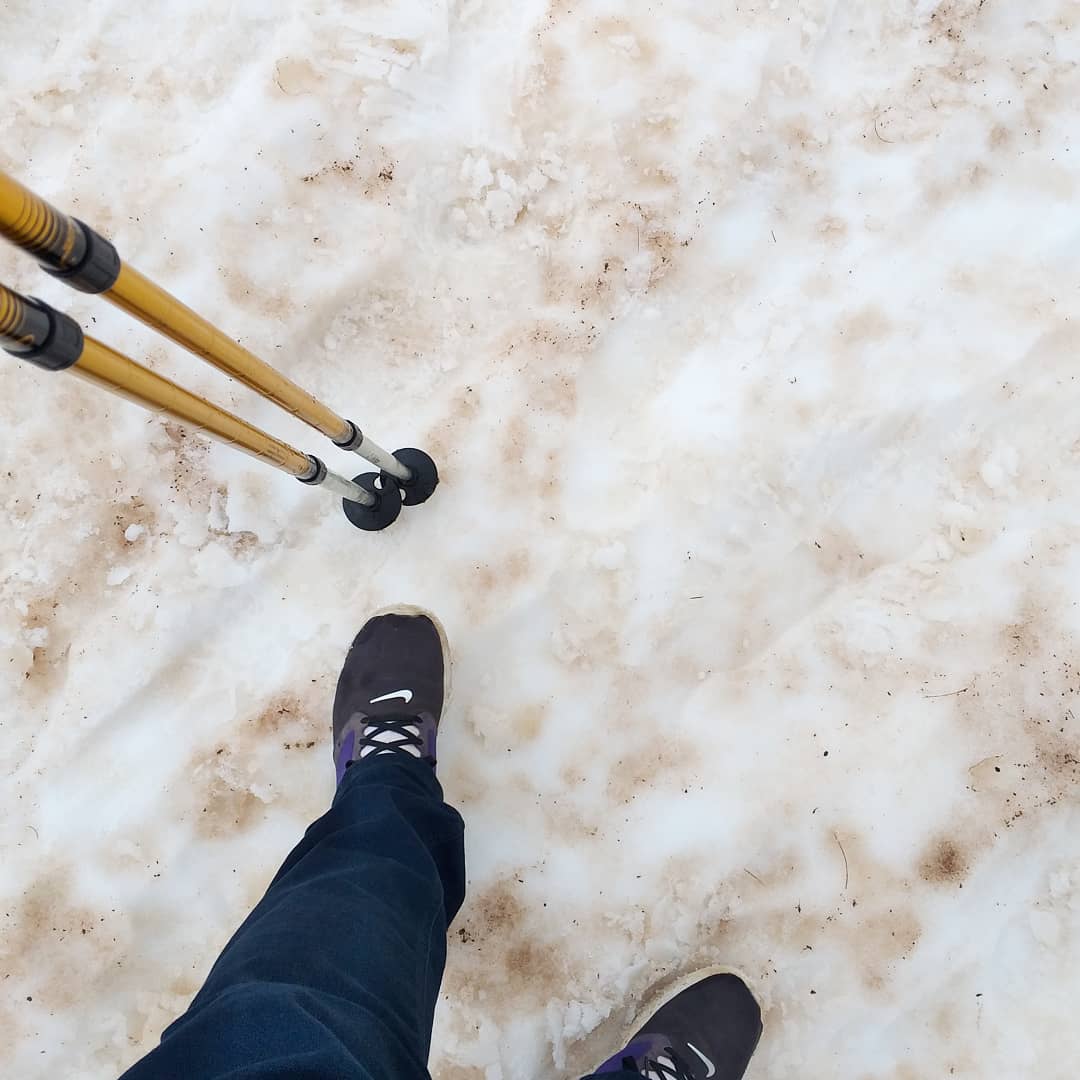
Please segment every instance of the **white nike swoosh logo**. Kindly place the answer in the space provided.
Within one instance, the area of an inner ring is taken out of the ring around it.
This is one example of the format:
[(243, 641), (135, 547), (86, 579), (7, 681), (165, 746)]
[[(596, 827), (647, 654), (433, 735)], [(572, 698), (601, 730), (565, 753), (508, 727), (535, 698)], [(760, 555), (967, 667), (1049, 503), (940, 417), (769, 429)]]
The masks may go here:
[(410, 703), (413, 697), (413, 693), (409, 688), (388, 693), (370, 700), (369, 705), (396, 699), (402, 699), (406, 704)]
[(687, 1041), (687, 1046), (700, 1058), (707, 1068), (706, 1080), (714, 1075), (716, 1071), (714, 1064), (695, 1046), (691, 1043)]

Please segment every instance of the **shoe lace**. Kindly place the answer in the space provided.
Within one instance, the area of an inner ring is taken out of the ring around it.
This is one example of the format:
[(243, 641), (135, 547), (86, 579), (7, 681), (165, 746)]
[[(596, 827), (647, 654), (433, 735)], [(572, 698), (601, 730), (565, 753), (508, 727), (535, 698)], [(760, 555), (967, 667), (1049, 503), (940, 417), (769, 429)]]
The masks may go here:
[(631, 1057), (624, 1058), (622, 1063), (624, 1068), (630, 1071), (638, 1071), (647, 1080), (696, 1080), (686, 1065), (671, 1046), (666, 1046), (664, 1055), (660, 1055), (655, 1059), (647, 1056), (642, 1059), (640, 1064)]
[(362, 759), (373, 754), (396, 753), (405, 753), (415, 757), (421, 757), (423, 752), (423, 742), (419, 734), (419, 721), (416, 716), (396, 715), (366, 717), (362, 733), (357, 741), (358, 757)]

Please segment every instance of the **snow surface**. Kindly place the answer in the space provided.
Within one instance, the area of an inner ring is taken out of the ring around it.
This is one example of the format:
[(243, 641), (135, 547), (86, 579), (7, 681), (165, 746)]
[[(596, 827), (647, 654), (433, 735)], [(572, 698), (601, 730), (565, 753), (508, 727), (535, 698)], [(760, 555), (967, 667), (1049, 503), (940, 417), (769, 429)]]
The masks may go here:
[[(605, 1056), (650, 986), (702, 965), (726, 961), (746, 971), (763, 1000), (767, 1029), (750, 1078), (1068, 1077), (1080, 1059), (1080, 749), (1075, 698), (1080, 685), (1080, 400), (1077, 376), (1080, 8), (1068, 0), (568, 3), (191, 1), (182, 5), (14, 0), (4, 6), (3, 167), (113, 237), (125, 257), (391, 446), (421, 445), (439, 458), (445, 486), (380, 535), (353, 532), (331, 499), (67, 377), (1, 364), (3, 437), (0, 1015), (5, 1077), (110, 1077), (139, 1056), (190, 999), (219, 949), (332, 790), (328, 720), (335, 676), (351, 635), (372, 608), (403, 600), (438, 611), (455, 647), (455, 693), (445, 722), (440, 773), (469, 826), (470, 899), (454, 929), (431, 1066), (441, 1080), (518, 1080), (579, 1075)], [(76, 297), (5, 248), (0, 279), (64, 305), (94, 334), (312, 451), (326, 441), (92, 297)]]

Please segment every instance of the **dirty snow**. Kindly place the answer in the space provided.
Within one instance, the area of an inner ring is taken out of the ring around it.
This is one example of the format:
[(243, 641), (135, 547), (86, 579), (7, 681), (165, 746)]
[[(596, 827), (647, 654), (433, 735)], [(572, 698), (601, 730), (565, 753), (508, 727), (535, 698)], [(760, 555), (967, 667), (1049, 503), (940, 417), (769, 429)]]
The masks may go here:
[[(580, 1075), (604, 1056), (648, 987), (700, 965), (726, 961), (746, 971), (762, 998), (767, 1029), (751, 1078), (1068, 1077), (1080, 1055), (1079, 651), (1080, 389), (1077, 379), (1080, 12), (1069, 0), (575, 4), (447, 2), (152, 4), (16, 0), (6, 6), (1, 125), (4, 168), (113, 237), (124, 256), (391, 446), (422, 445), (439, 458), (445, 486), (383, 535), (353, 532), (332, 500), (68, 377), (0, 364), (2, 426), (0, 1018), (5, 1076), (109, 1078), (154, 1044), (332, 788), (328, 718), (337, 665), (365, 613), (395, 600), (429, 605), (445, 620), (457, 661), (440, 771), (469, 825), (470, 900), (454, 928), (431, 1068), (443, 1080), (519, 1080)], [(96, 335), (312, 451), (320, 438), (97, 300), (70, 294), (5, 248), (0, 279), (66, 306)]]

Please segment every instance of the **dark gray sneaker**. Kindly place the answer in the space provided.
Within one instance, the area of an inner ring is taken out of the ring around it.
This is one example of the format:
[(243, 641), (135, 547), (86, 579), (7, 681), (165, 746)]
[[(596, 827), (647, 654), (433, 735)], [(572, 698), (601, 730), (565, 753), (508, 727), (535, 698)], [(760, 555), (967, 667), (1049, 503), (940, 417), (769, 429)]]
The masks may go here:
[(448, 661), (444, 633), (434, 617), (417, 609), (401, 608), (376, 615), (365, 624), (353, 642), (339, 678), (333, 710), (334, 757), (339, 784), (349, 765), (374, 754), (407, 754), (435, 764), (437, 732), (447, 690)]
[(599, 1074), (625, 1071), (637, 1072), (649, 1080), (739, 1080), (744, 1075), (763, 1030), (759, 1005), (743, 979), (728, 969), (711, 969), (690, 976), (671, 987), (647, 1007), (643, 1015), (648, 1018), (633, 1025), (636, 1032), (625, 1047), (596, 1070)]

